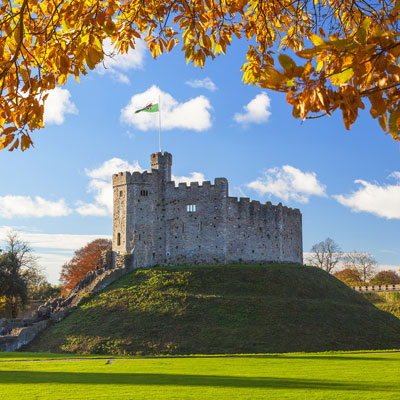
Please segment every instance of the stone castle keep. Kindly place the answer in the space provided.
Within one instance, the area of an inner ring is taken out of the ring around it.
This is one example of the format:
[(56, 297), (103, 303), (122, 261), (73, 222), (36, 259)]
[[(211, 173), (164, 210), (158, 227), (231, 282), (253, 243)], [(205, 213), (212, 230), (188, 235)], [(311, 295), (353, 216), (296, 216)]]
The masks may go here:
[(121, 172), (113, 176), (113, 232), (112, 245), (114, 264), (120, 264), (122, 260), (132, 268), (156, 265), (206, 264), (255, 263), (264, 263), (269, 261), (302, 263), (302, 217), (299, 210), (285, 207), (280, 204), (274, 206), (269, 202), (264, 204), (244, 198), (229, 197), (227, 178), (216, 178), (213, 185), (208, 181), (201, 183), (191, 182), (189, 187), (186, 183), (180, 183), (177, 187), (171, 179), (172, 156), (169, 152), (151, 154), (151, 172)]

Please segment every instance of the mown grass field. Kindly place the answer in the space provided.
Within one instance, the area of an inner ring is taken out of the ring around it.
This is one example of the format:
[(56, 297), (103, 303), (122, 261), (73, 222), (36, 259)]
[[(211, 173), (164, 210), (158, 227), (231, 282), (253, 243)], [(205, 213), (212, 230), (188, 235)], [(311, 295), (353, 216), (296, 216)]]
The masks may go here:
[[(300, 353), (273, 355), (204, 357), (176, 357), (119, 359), (109, 363), (110, 358), (94, 359), (89, 356), (84, 360), (66, 361), (59, 359), (67, 355), (23, 353), (0, 353), (0, 389), (1, 397), (8, 400), (21, 399), (83, 399), (88, 400), (97, 399), (258, 399), (400, 399), (399, 373), (400, 369), (400, 352), (376, 352), (374, 353)], [(33, 361), (39, 359), (46, 360), (41, 362)]]

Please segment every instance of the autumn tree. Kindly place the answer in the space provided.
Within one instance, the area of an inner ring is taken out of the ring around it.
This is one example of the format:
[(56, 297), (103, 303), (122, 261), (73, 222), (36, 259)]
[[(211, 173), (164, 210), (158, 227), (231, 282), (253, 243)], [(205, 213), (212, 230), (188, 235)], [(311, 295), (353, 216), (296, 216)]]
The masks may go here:
[(72, 76), (78, 80), (102, 61), (105, 56), (103, 42), (109, 37), (117, 52), (123, 54), (133, 50), (139, 37), (145, 39), (149, 50), (154, 58), (181, 44), (185, 59), (202, 68), (207, 60), (226, 53), (236, 38), (250, 42), (242, 69), (244, 83), (285, 93), (288, 103), (292, 105), (294, 117), (304, 119), (330, 115), (337, 110), (341, 110), (345, 127), (349, 129), (357, 119), (359, 110), (369, 106), (371, 116), (379, 121), (381, 128), (399, 141), (400, 111), (399, 22), (400, 3), (396, 0), (270, 0), (266, 1), (250, 0), (215, 1), (207, 0), (118, 0), (53, 0), (15, 0), (2, 2), (0, 8), (0, 147), (12, 150), (20, 147), (23, 151), (32, 145), (31, 132), (43, 127), (44, 104), (49, 91), (65, 83)]
[(373, 256), (367, 253), (351, 252), (353, 253), (346, 253), (343, 259), (343, 263), (346, 268), (356, 270), (360, 275), (362, 281), (367, 282), (373, 277), (376, 271), (377, 262)]
[(101, 264), (101, 255), (102, 251), (107, 250), (111, 248), (111, 241), (106, 239), (96, 239), (78, 250), (74, 252), (74, 257), (68, 262), (62, 266), (60, 281), (62, 285), (62, 292), (65, 293), (72, 289), (80, 279), (81, 279), (90, 271), (94, 271), (97, 264), (99, 267)]
[(310, 254), (307, 259), (307, 264), (318, 267), (324, 270), (329, 273), (333, 273), (342, 256), (341, 250), (338, 244), (331, 238), (327, 238), (327, 239), (312, 246)]
[(349, 286), (355, 286), (360, 285), (363, 283), (361, 275), (357, 269), (351, 268), (346, 268), (344, 269), (339, 271), (333, 274), (333, 276), (340, 280)]
[(400, 284), (400, 277), (395, 271), (389, 270), (385, 270), (387, 271), (381, 271), (379, 272), (372, 278), (370, 283), (373, 285), (385, 285), (396, 284)]

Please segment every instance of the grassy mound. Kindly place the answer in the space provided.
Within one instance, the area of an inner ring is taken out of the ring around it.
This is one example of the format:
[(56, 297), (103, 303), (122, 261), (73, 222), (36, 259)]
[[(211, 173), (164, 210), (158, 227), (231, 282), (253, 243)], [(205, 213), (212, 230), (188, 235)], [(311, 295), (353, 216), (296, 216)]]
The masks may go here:
[(91, 298), (61, 322), (53, 325), (34, 340), (26, 350), (45, 352), (102, 353), (115, 354), (219, 354), (374, 349), (400, 348), (400, 321), (392, 315), (379, 310), (359, 294), (354, 292), (341, 282), (320, 269), (294, 265), (270, 265), (261, 266), (248, 265), (232, 266), (176, 267), (159, 267), (134, 271)]

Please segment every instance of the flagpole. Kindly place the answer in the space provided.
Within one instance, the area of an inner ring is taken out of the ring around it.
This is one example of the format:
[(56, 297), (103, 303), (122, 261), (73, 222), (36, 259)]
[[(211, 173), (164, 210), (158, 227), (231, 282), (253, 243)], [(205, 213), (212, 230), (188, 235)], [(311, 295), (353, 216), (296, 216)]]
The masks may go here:
[(161, 145), (161, 111), (160, 94), (159, 96), (159, 100), (158, 104), (159, 112), (159, 149), (160, 153), (162, 152)]

